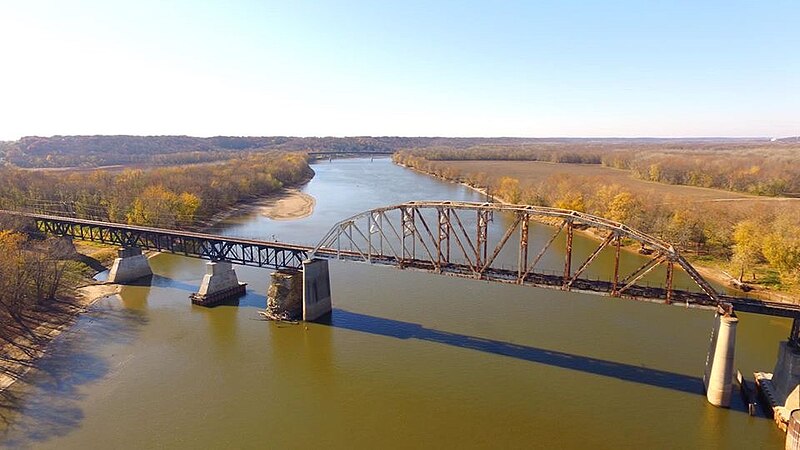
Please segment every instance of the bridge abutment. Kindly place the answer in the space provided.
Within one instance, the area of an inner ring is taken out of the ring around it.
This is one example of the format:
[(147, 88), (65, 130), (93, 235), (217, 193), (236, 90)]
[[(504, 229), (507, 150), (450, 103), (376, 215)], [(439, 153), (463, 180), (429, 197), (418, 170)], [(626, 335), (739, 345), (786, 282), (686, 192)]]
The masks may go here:
[(152, 275), (153, 274), (146, 256), (142, 254), (141, 248), (136, 247), (126, 247), (118, 250), (118, 258), (115, 259), (109, 273), (107, 282), (114, 283), (123, 284), (135, 281)]
[(203, 278), (198, 292), (190, 295), (191, 303), (203, 306), (215, 306), (230, 300), (238, 298), (245, 294), (246, 290), (246, 283), (239, 282), (236, 274), (229, 261), (216, 261), (206, 263), (206, 273)]
[(734, 378), (734, 362), (736, 327), (738, 323), (738, 318), (716, 312), (705, 366), (704, 381), (707, 399), (711, 404), (721, 407), (729, 407), (733, 390)]

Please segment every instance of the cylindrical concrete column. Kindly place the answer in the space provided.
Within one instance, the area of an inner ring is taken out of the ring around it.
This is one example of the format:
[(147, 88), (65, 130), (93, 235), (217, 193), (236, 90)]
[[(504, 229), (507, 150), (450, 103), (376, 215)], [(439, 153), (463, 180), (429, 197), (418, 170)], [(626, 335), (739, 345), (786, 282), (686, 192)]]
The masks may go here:
[(733, 388), (735, 340), (737, 317), (725, 316), (717, 314), (715, 326), (716, 334), (712, 343), (713, 355), (709, 355), (710, 365), (706, 379), (706, 389), (707, 401), (716, 406), (729, 407)]
[(787, 429), (786, 437), (785, 444), (785, 450), (800, 450), (800, 410), (795, 410), (791, 413)]

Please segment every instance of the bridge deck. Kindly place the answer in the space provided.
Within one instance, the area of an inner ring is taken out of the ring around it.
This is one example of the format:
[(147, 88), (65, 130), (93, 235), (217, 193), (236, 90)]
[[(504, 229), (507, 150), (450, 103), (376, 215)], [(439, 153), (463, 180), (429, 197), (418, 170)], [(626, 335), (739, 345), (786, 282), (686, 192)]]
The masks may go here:
[[(301, 269), (303, 261), (309, 258), (313, 250), (308, 246), (279, 242), (272, 242), (200, 233), (62, 217), (47, 215), (0, 211), (2, 213), (26, 217), (35, 221), (37, 228), (42, 232), (123, 247), (135, 246), (140, 248), (211, 260), (224, 260), (235, 264), (276, 269)], [(800, 305), (724, 295), (719, 295), (720, 300), (731, 304), (736, 311), (791, 318), (800, 318)], [(478, 278), (468, 265), (450, 263), (437, 268), (428, 261), (415, 259), (399, 260), (393, 257), (383, 256), (370, 260), (374, 264), (421, 270), (466, 278)], [(713, 309), (718, 305), (704, 293), (679, 290), (673, 290), (670, 304), (689, 307)], [(621, 297), (642, 301), (667, 303), (667, 290), (661, 287), (634, 285)], [(564, 276), (530, 272), (520, 284), (555, 289), (563, 289)], [(570, 288), (571, 291), (610, 295), (613, 289), (612, 282), (577, 278)], [(329, 259), (364, 262), (364, 254), (327, 248), (317, 248), (313, 256)], [(518, 271), (490, 268), (480, 275), (480, 279), (514, 284), (518, 284)]]

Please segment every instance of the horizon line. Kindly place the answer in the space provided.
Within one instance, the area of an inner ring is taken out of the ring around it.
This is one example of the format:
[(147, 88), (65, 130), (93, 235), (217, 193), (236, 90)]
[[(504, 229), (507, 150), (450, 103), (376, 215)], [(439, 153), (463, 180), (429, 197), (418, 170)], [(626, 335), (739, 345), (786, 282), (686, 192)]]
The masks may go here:
[(294, 135), (272, 134), (256, 135), (244, 134), (240, 135), (234, 134), (199, 135), (181, 134), (54, 134), (49, 136), (35, 135), (25, 135), (15, 138), (4, 138), (0, 140), (4, 142), (13, 142), (28, 138), (44, 138), (48, 139), (74, 137), (185, 137), (205, 139), (216, 138), (253, 138), (278, 137), (310, 139), (335, 138), (339, 139), (354, 138), (408, 138), (431, 139), (481, 139), (558, 140), (633, 140), (652, 139), (675, 140), (778, 140), (796, 138), (800, 139), (800, 135), (776, 136), (727, 136), (715, 135), (673, 136), (642, 135), (638, 136), (507, 136), (484, 136), (410, 135), (315, 135)]

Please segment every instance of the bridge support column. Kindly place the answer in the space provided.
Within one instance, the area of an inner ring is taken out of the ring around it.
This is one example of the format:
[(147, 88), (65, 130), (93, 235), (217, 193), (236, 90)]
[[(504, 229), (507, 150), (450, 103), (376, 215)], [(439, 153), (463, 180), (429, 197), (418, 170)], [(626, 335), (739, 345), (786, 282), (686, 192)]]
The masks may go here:
[(800, 409), (800, 319), (794, 319), (791, 334), (788, 340), (779, 344), (777, 361), (773, 373), (755, 372), (756, 385), (772, 408), (774, 415), (774, 419), (779, 426), (784, 429), (789, 421), (792, 411)]
[(207, 307), (216, 306), (229, 300), (240, 297), (246, 293), (246, 283), (239, 282), (236, 274), (230, 263), (225, 261), (218, 261), (206, 263), (206, 273), (203, 278), (198, 292), (190, 295), (192, 303)]
[(330, 281), (328, 265), (328, 261), (323, 259), (312, 259), (303, 262), (303, 321), (314, 321), (332, 312)]
[(704, 381), (707, 399), (711, 404), (721, 407), (729, 407), (734, 384), (734, 358), (736, 327), (739, 320), (734, 316), (725, 315), (717, 312), (715, 319), (709, 346), (705, 368)]
[(142, 254), (141, 248), (136, 247), (128, 247), (119, 249), (118, 256), (114, 261), (109, 273), (108, 282), (113, 283), (124, 284), (153, 275), (146, 256)]
[(301, 271), (297, 270), (279, 270), (271, 274), (271, 281), (267, 295), (267, 310), (273, 316), (291, 319), (301, 318), (303, 311), (303, 275)]

